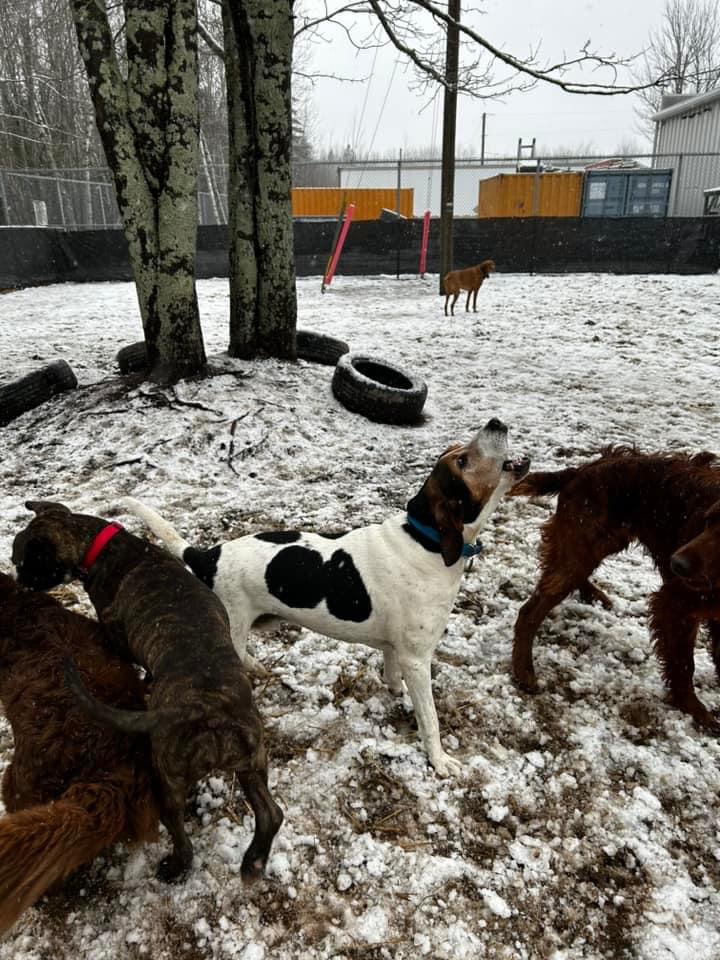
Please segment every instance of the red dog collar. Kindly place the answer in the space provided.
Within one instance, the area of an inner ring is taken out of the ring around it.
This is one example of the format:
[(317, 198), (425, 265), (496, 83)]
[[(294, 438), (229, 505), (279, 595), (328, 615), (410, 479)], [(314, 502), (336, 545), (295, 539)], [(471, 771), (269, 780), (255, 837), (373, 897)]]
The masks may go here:
[(90, 545), (85, 554), (79, 567), (81, 574), (87, 574), (102, 552), (107, 545), (123, 528), (120, 523), (113, 521), (104, 527), (96, 536)]

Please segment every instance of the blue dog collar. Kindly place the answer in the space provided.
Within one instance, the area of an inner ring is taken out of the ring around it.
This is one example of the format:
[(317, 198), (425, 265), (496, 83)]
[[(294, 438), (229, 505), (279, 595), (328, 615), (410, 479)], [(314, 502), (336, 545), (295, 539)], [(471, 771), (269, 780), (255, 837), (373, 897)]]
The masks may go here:
[[(434, 528), (422, 524), (408, 513), (407, 516), (407, 521), (411, 527), (433, 542), (439, 544), (441, 539), (440, 533)], [(479, 538), (472, 544), (463, 544), (462, 556), (469, 559), (473, 558), (482, 552), (483, 546)]]

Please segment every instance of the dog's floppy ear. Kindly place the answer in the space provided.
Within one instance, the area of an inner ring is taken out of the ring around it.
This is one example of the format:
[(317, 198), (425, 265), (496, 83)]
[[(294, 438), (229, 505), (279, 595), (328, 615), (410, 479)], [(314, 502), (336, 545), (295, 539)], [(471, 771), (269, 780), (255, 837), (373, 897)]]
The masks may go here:
[(57, 502), (41, 500), (35, 501), (26, 501), (25, 506), (27, 509), (39, 515), (46, 512), (55, 511), (69, 514), (71, 512), (64, 504)]
[(66, 572), (65, 566), (59, 561), (55, 544), (50, 539), (43, 537), (31, 537), (21, 544), (17, 544), (18, 548), (13, 550), (13, 561), (16, 565), (18, 580), (21, 584), (39, 590), (46, 590), (63, 582)]
[(461, 556), (464, 544), (463, 531), (463, 509), (460, 500), (449, 500), (444, 497), (440, 497), (431, 499), (431, 508), (436, 528), (440, 535), (440, 548), (445, 566), (452, 566)]

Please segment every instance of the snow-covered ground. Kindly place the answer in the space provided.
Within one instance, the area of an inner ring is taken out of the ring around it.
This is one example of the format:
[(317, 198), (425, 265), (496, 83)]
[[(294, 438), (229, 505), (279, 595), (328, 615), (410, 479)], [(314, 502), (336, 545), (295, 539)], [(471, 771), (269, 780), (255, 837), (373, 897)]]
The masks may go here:
[[(187, 881), (167, 887), (153, 873), (166, 844), (112, 852), (24, 917), (0, 947), (0, 960), (275, 958), (664, 958), (710, 960), (720, 956), (720, 745), (667, 705), (646, 629), (646, 598), (659, 579), (639, 548), (606, 562), (596, 579), (615, 601), (611, 612), (570, 599), (549, 617), (535, 644), (541, 691), (535, 698), (517, 692), (508, 678), (513, 619), (535, 582), (538, 531), (553, 502), (504, 500), (484, 534), (485, 553), (463, 584), (436, 658), (434, 688), (444, 743), (465, 765), (460, 780), (439, 780), (428, 766), (415, 732), (410, 702), (395, 700), (381, 683), (379, 654), (288, 627), (255, 638), (254, 651), (271, 670), (271, 680), (255, 688), (272, 752), (271, 786), (286, 815), (262, 882), (246, 890), (238, 871), (253, 825), (226, 779), (203, 782), (188, 821), (197, 856)], [(331, 368), (308, 363), (232, 362), (221, 356), (227, 341), (227, 281), (201, 281), (199, 291), (208, 353), (232, 372), (163, 392), (144, 384), (128, 390), (113, 367), (116, 349), (141, 337), (134, 290), (130, 284), (64, 285), (7, 293), (0, 298), (0, 383), (61, 356), (71, 362), (82, 387), (0, 429), (0, 568), (9, 572), (12, 537), (28, 520), (24, 499), (55, 497), (78, 509), (108, 516), (117, 497), (132, 493), (154, 504), (198, 544), (274, 526), (340, 529), (376, 521), (405, 506), (449, 441), (467, 438), (493, 415), (509, 424), (512, 454), (530, 453), (537, 468), (581, 462), (609, 442), (635, 442), (643, 449), (720, 449), (717, 394), (719, 277), (496, 274), (480, 291), (480, 313), (444, 318), (436, 279), (338, 278), (323, 297), (318, 277), (299, 281), (300, 327), (329, 333), (424, 376), (429, 388), (425, 422), (408, 428), (375, 424), (346, 411), (330, 395)], [(709, 706), (720, 705), (715, 675), (704, 648), (697, 655), (697, 692)], [(10, 729), (0, 718), (0, 769), (11, 757)], [(82, 588), (63, 589), (65, 601), (88, 611)], [(232, 464), (228, 464), (232, 422), (236, 421)]]

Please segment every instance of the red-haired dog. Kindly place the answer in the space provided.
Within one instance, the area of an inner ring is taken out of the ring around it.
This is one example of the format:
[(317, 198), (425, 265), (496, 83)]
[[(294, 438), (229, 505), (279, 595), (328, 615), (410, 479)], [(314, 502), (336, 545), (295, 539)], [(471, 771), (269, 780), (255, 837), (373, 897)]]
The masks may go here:
[(659, 570), (664, 585), (650, 600), (652, 639), (672, 703), (704, 726), (720, 733), (720, 723), (698, 698), (693, 685), (695, 638), (699, 621), (707, 621), (715, 670), (720, 678), (720, 463), (715, 455), (643, 454), (629, 447), (609, 447), (597, 459), (579, 467), (553, 472), (531, 472), (513, 488), (510, 495), (558, 495), (556, 513), (543, 525), (540, 552), (540, 577), (531, 598), (520, 608), (515, 627), (511, 670), (518, 685), (531, 692), (538, 689), (532, 655), (533, 638), (548, 612), (576, 589), (584, 600), (598, 600), (609, 608), (610, 600), (587, 579), (607, 556), (620, 552), (636, 540), (645, 547)]
[(0, 934), (4, 933), (24, 911), (52, 886), (117, 842), (157, 840), (158, 813), (149, 780), (150, 762), (147, 738), (138, 740), (96, 723), (86, 715), (63, 680), (64, 658), (73, 657), (89, 689), (109, 703), (135, 709), (143, 708), (143, 687), (133, 667), (104, 651), (100, 626), (94, 621), (65, 609), (54, 598), (22, 588), (11, 577), (0, 573), (0, 700), (13, 732), (15, 747), (13, 759), (2, 777), (2, 797), (8, 814), (0, 820)]
[(466, 290), (468, 294), (466, 302), (466, 312), (468, 312), (471, 294), (473, 298), (473, 312), (476, 312), (477, 294), (483, 282), (496, 268), (493, 260), (487, 259), (477, 265), (460, 270), (450, 271), (443, 277), (443, 288), (446, 295), (444, 309), (445, 315), (448, 316), (448, 300), (452, 294), (451, 313), (454, 317), (454, 307), (462, 290)]

